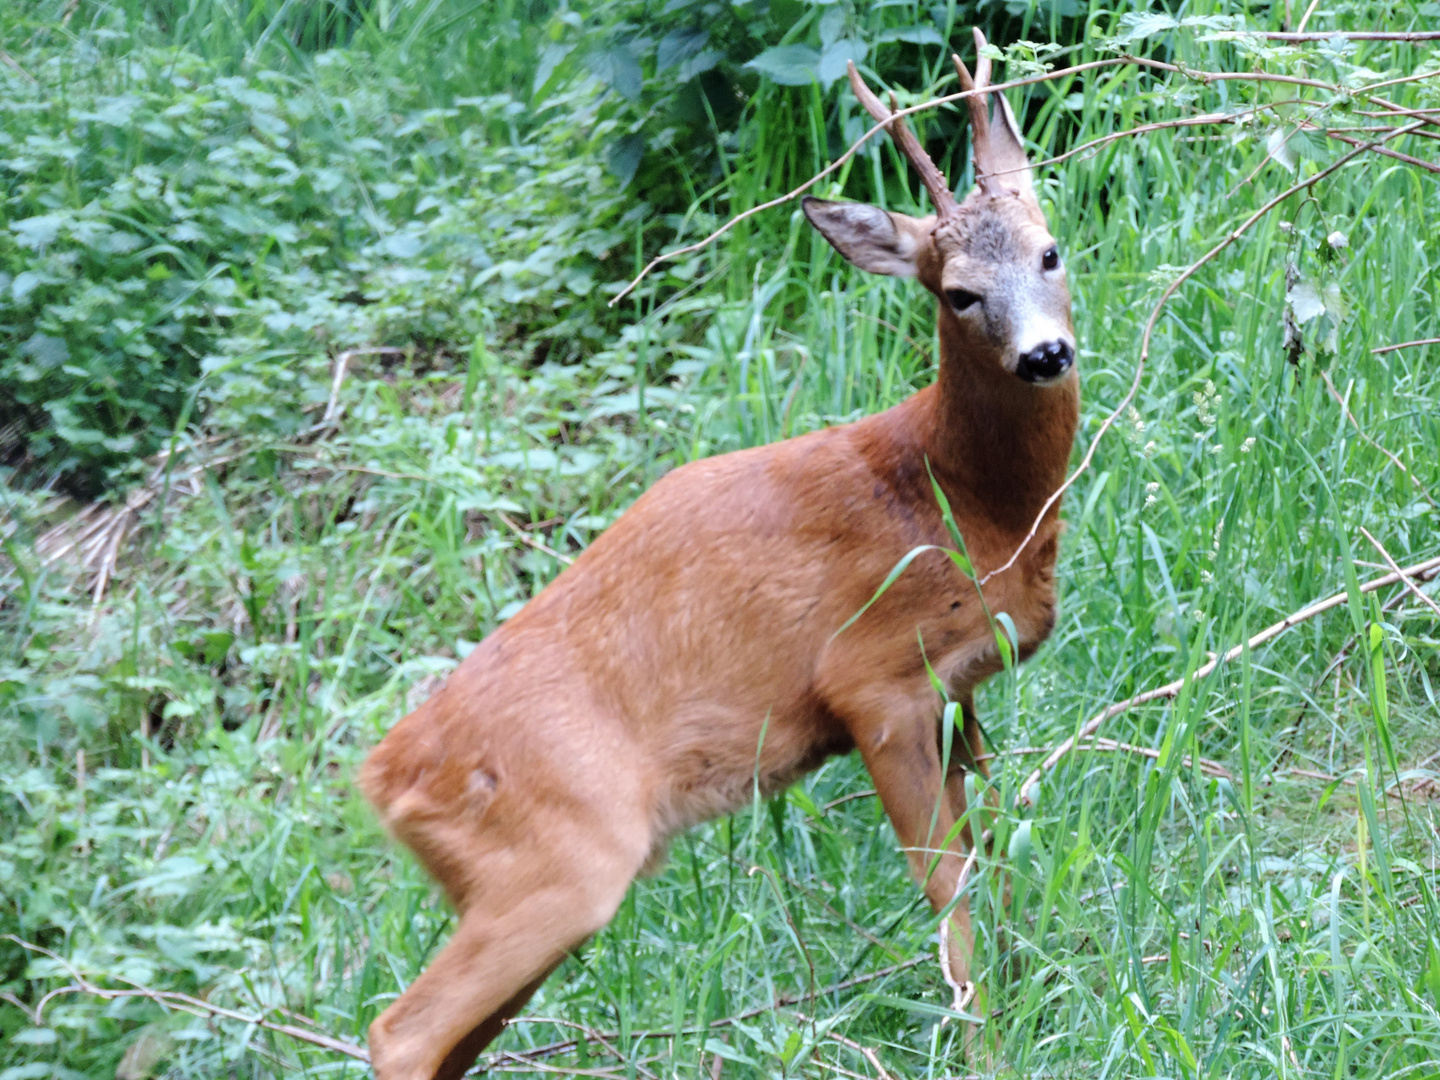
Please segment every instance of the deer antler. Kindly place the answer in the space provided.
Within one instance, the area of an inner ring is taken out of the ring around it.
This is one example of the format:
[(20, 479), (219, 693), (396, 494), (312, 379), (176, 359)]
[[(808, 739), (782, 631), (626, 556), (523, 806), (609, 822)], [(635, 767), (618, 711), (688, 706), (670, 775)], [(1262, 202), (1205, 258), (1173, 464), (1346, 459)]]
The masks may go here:
[(966, 99), (970, 116), (976, 178), (978, 184), (989, 195), (997, 194), (994, 181), (985, 165), (989, 155), (989, 130), (988, 89), (991, 77), (991, 59), (983, 53), (987, 43), (978, 26), (973, 31), (977, 52), (977, 66), (974, 80), (958, 54), (951, 54), (963, 92), (981, 91)]
[(887, 110), (866, 84), (852, 61), (847, 64), (849, 80), (856, 97), (869, 114), (877, 121), (883, 124), (893, 140), (917, 172), (928, 193), (939, 219), (943, 220), (958, 214), (958, 207), (945, 177), (921, 146), (918, 140), (900, 118), (894, 116), (894, 111), (898, 111), (898, 104), (892, 93), (892, 109)]

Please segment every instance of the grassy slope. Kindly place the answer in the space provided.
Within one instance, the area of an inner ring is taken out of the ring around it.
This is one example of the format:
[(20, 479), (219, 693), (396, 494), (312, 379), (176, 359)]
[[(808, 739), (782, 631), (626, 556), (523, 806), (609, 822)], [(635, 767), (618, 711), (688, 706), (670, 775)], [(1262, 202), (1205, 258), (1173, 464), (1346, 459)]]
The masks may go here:
[[(537, 363), (492, 275), (443, 307), (378, 259), (364, 285), (390, 316), (362, 326), (392, 342), (437, 325), (452, 348), (399, 362), (364, 358), (348, 378), (338, 432), (227, 436), (270, 393), (291, 409), (326, 400), (329, 373), (318, 350), (258, 374), (210, 404), (219, 457), (238, 455), (175, 497), (162, 527), (143, 530), (103, 605), (92, 612), (77, 581), (28, 552), (41, 501), (10, 490), (0, 727), (6, 758), (0, 835), (1, 926), (96, 971), (243, 1005), (282, 1005), (352, 1039), (445, 937), (451, 917), (411, 861), (387, 843), (346, 782), (361, 755), (426, 684), (560, 567), (518, 541), (497, 514), (535, 522), (546, 545), (573, 552), (672, 462), (811, 429), (894, 403), (929, 377), (929, 302), (904, 283), (861, 279), (781, 209), (739, 230), (719, 255), (667, 279), (668, 305), (644, 319), (604, 322), (569, 364)], [(1075, 756), (1046, 781), (1009, 915), (1005, 975), (989, 979), (990, 1006), (1004, 1009), (1002, 1057), (1028, 1075), (1431, 1075), (1439, 1052), (1440, 922), (1433, 907), (1436, 823), (1429, 802), (1380, 792), (1437, 745), (1435, 620), (1416, 600), (1338, 609), (1219, 674), (1181, 702), (1124, 713), (1106, 733), (1170, 752), (1165, 765), (1118, 753)], [(1166, 680), (1310, 600), (1344, 587), (1346, 559), (1377, 561), (1357, 529), (1367, 527), (1403, 563), (1436, 552), (1435, 506), (1347, 423), (1317, 374), (1327, 368), (1362, 426), (1438, 494), (1435, 348), (1370, 356), (1371, 346), (1438, 334), (1435, 177), (1373, 157), (1280, 209), (1188, 284), (1166, 311), (1136, 411), (1108, 436), (1068, 504), (1064, 613), (1050, 646), (982, 696), (981, 717), (1001, 748), (1052, 744), (1102, 705)], [(874, 798), (826, 805), (867, 785), (856, 760), (833, 761), (783, 798), (682, 838), (665, 873), (636, 885), (616, 921), (553, 979), (529, 1010), (621, 1033), (614, 1043), (658, 1071), (703, 1074), (714, 1052), (735, 1058), (727, 1077), (869, 1066), (789, 1011), (765, 1011), (725, 1031), (632, 1042), (634, 1031), (693, 1027), (809, 988), (885, 965), (930, 951), (934, 934)], [(1238, 138), (1164, 132), (1046, 172), (1050, 216), (1069, 260), (1083, 360), (1086, 442), (1130, 381), (1142, 324), (1163, 283), (1294, 178), (1265, 157), (1265, 130)], [(0, 1076), (111, 1075), (127, 1045), (157, 1045), (170, 1075), (287, 1075), (342, 1063), (269, 1035), (126, 1004), (60, 997), (37, 1029), (0, 1003)], [(873, 1048), (896, 1075), (960, 1072), (956, 1025), (936, 1023), (949, 994), (929, 962), (808, 1005), (805, 1015)], [(1030, 119), (1041, 144), (1252, 98), (1238, 85), (1167, 87), (1126, 73), (1048, 91)], [(805, 134), (827, 118), (810, 91), (765, 89), (754, 103), (728, 206), (767, 197), (819, 161)], [(1288, 262), (1339, 310), (1308, 323), (1300, 366), (1288, 364), (1281, 340)], [(64, 976), (6, 943), (0, 980), (30, 1004)], [(1176, 47), (1197, 66), (1240, 67), (1231, 48), (1185, 35)], [(859, 195), (895, 164), (888, 149), (855, 167), (842, 190)], [(1359, 54), (1376, 71), (1410, 71), (1424, 54), (1385, 46)], [(453, 167), (514, 169), (492, 135)], [(523, 321), (532, 332), (582, 303), (544, 295)], [(1227, 764), (1235, 781), (1210, 781), (1178, 759), (1192, 751)], [(233, 355), (257, 364), (267, 337), (261, 311)], [(987, 926), (1000, 875), (984, 863), (974, 896)], [(570, 1034), (535, 1022), (506, 1036), (513, 1049)], [(1290, 766), (1353, 776), (1355, 787), (1295, 777)], [(1008, 758), (997, 772), (1007, 806), (1023, 768)], [(1434, 90), (1406, 87), (1395, 99), (1437, 105)], [(537, 173), (583, 151), (560, 141)], [(299, 306), (289, 279), (272, 291), (280, 308)], [(593, 172), (592, 195), (613, 197), (613, 181)], [(565, 1060), (607, 1064), (599, 1045)], [(442, 248), (423, 267), (440, 275), (451, 256)], [(1335, 75), (1313, 49), (1310, 74)]]

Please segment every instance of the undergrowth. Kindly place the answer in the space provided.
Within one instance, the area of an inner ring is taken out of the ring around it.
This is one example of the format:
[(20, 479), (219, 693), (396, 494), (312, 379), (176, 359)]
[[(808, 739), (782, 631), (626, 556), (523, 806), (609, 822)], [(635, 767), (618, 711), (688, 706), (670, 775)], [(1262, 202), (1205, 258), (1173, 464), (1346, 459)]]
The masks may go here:
[[(615, 309), (605, 304), (646, 258), (802, 181), (844, 149), (857, 111), (841, 84), (783, 85), (787, 70), (850, 40), (916, 98), (954, 85), (936, 35), (968, 57), (966, 5), (719, 5), (707, 31), (726, 47), (703, 72), (728, 79), (735, 116), (685, 121), (682, 70), (700, 5), (495, 5), (331, 5), (335, 23), (270, 23), (300, 9), (255, 3), (250, 22), (195, 4), (113, 5), (2, 14), (0, 341), (0, 537), (0, 929), (63, 959), (0, 940), (0, 1077), (362, 1074), (354, 1062), (239, 1022), (199, 1018), (144, 999), (65, 994), (68, 963), (105, 986), (168, 989), (354, 1041), (443, 941), (454, 919), (410, 857), (387, 840), (351, 784), (365, 750), (664, 471), (680, 462), (843, 422), (895, 403), (933, 377), (932, 303), (910, 284), (852, 273), (787, 205), (744, 221), (711, 250), (673, 262)], [(1038, 656), (984, 690), (978, 711), (995, 744), (1001, 842), (972, 885), (995, 1059), (966, 1061), (934, 956), (936, 931), (856, 758), (835, 759), (781, 797), (677, 839), (664, 872), (635, 884), (615, 922), (562, 966), (526, 1011), (599, 1031), (543, 1064), (644, 1075), (789, 1076), (874, 1071), (829, 1031), (871, 1049), (893, 1076), (1436, 1076), (1440, 1049), (1440, 914), (1436, 910), (1440, 642), (1435, 613), (1411, 591), (1355, 588), (1386, 568), (1363, 527), (1403, 566), (1438, 553), (1440, 347), (1375, 348), (1440, 335), (1436, 175), (1369, 153), (1269, 215), (1195, 276), (1164, 309), (1140, 392), (1067, 497), (1061, 622)], [(1131, 383), (1141, 331), (1164, 286), (1272, 197), (1348, 148), (1299, 124), (1360, 127), (1372, 105), (1290, 85), (1198, 81), (1117, 67), (1013, 93), (1038, 158), (1141, 123), (1224, 109), (1274, 106), (1247, 124), (1153, 131), (1043, 169), (1041, 195), (1070, 267), (1083, 383), (1082, 450)], [(1082, 62), (1114, 44), (1213, 71), (1261, 70), (1350, 85), (1437, 70), (1433, 47), (1377, 43), (1279, 45), (1217, 37), (1237, 25), (1279, 29), (1284, 10), (1213, 3), (1184, 9), (1192, 21), (1058, 3), (991, 11), (993, 40), (1049, 36)], [(1349, 602), (1204, 678), (1178, 699), (1121, 713), (1100, 733), (1158, 753), (1077, 752), (1044, 779), (1034, 811), (1010, 810), (1034, 758), (1105, 705), (1174, 678), (1313, 600), (1350, 589)], [(917, 210), (911, 180), (882, 143), (818, 191)], [(44, 558), (83, 496), (113, 493), (115, 561)], [(1345, 5), (1317, 11), (1310, 28), (1424, 28), (1434, 5)], [(515, 1054), (574, 1036), (575, 1029), (530, 1019), (497, 1044)], [(1440, 108), (1440, 77), (1383, 91), (1405, 108)], [(919, 122), (932, 144), (964, 160), (954, 113)], [(490, 83), (459, 62), (486, 44), (500, 59)], [(612, 56), (623, 44), (641, 74), (633, 99)], [(1433, 138), (1391, 144), (1433, 163)]]

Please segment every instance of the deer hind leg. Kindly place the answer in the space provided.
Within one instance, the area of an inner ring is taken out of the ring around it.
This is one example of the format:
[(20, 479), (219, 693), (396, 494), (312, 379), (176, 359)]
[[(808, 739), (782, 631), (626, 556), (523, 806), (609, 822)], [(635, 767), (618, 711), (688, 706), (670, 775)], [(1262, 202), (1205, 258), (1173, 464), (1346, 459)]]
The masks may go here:
[(471, 864), (471, 879), (480, 883), (464, 897), (459, 927), (448, 944), (417, 979), (371, 1026), (368, 1040), (376, 1080), (449, 1080), (461, 1077), (480, 1052), (528, 1000), (569, 951), (608, 923), (649, 850), (641, 829), (618, 830), (613, 809), (602, 826), (592, 820), (561, 829), (538, 829), (525, 845), (495, 849)]

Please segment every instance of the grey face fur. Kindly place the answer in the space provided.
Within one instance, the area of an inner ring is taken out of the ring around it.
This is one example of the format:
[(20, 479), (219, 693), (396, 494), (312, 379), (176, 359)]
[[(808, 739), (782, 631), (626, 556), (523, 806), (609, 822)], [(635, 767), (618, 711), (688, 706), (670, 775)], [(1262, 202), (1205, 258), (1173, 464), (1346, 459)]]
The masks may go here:
[(999, 102), (989, 122), (984, 156), (976, 165), (982, 181), (952, 217), (919, 219), (867, 205), (807, 198), (802, 205), (808, 219), (847, 260), (870, 273), (916, 277), (941, 300), (942, 319), (954, 318), (972, 353), (988, 356), (1006, 371), (1032, 383), (1047, 384), (1071, 377), (1075, 348), (1065, 267), (1035, 196), (1031, 175), (1012, 112), (998, 93)]

